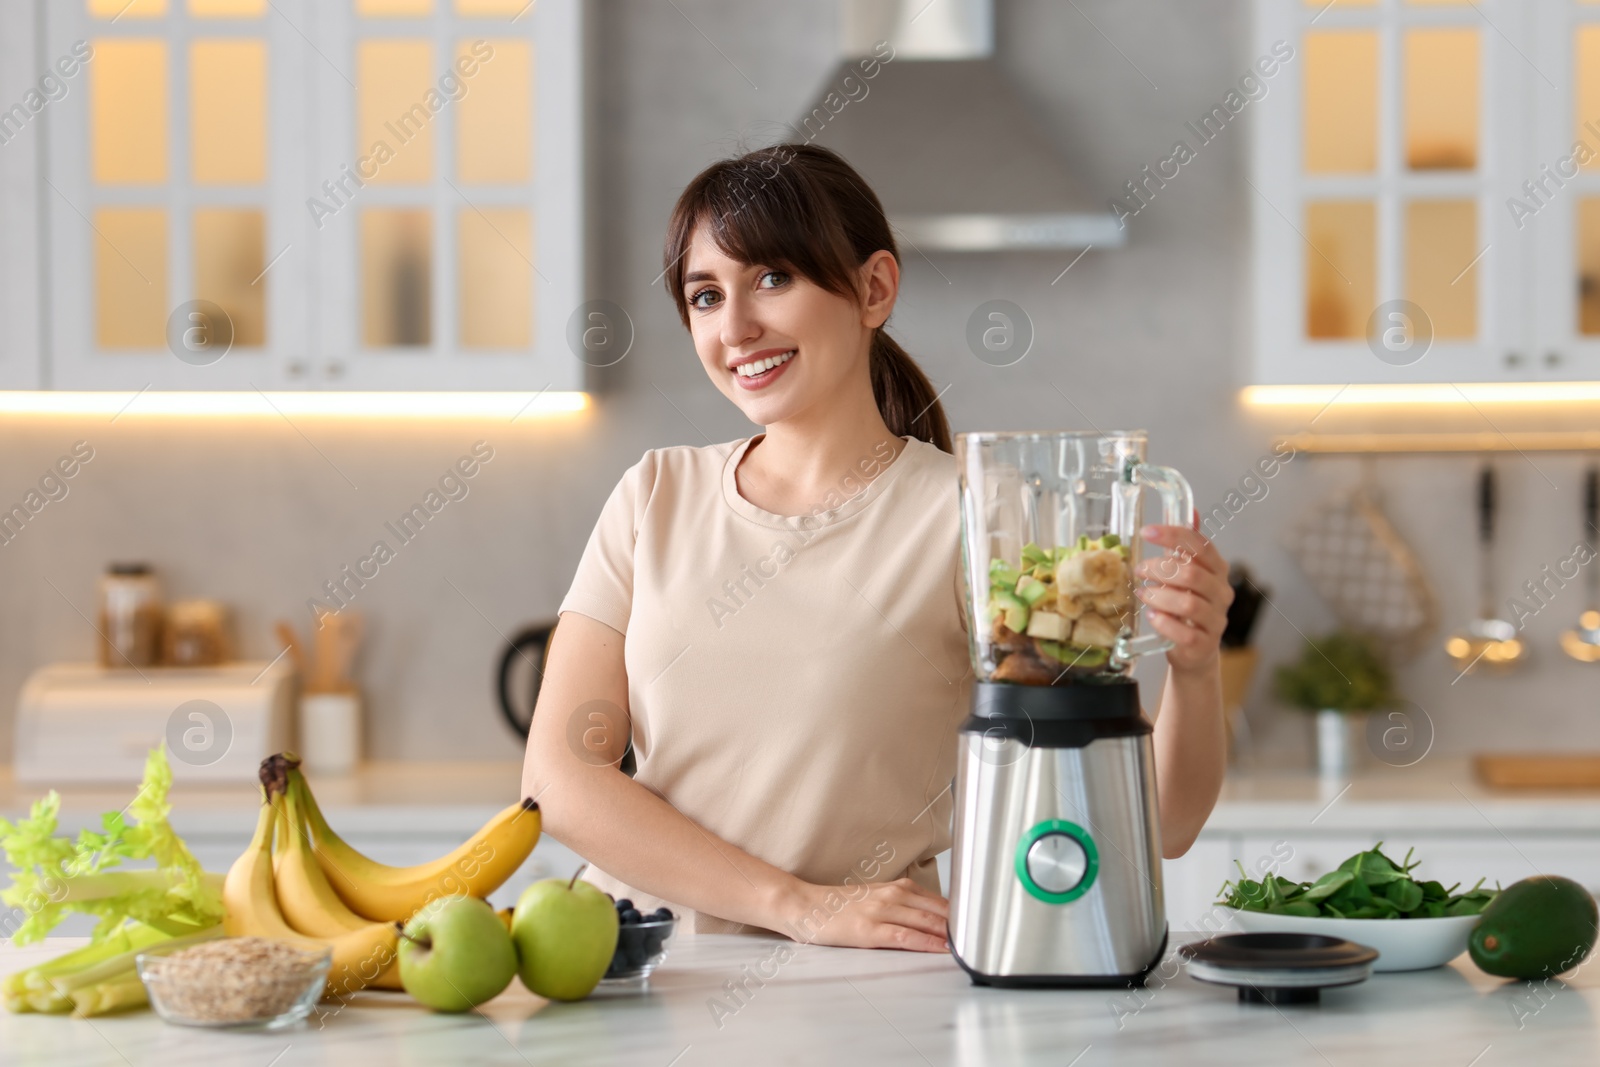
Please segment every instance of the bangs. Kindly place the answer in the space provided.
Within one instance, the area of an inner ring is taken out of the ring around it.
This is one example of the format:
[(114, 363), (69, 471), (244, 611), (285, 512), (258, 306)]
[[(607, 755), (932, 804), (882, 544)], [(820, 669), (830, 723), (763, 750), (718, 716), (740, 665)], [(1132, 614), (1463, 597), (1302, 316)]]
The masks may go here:
[(771, 266), (802, 277), (837, 295), (855, 298), (854, 269), (870, 255), (870, 249), (857, 255), (830, 197), (803, 168), (792, 165), (794, 146), (779, 145), (708, 167), (683, 193), (669, 226), (664, 251), (669, 292), (687, 326), (688, 307), (683, 278), (688, 272), (687, 254), (697, 231), (704, 234), (722, 253), (746, 266)]

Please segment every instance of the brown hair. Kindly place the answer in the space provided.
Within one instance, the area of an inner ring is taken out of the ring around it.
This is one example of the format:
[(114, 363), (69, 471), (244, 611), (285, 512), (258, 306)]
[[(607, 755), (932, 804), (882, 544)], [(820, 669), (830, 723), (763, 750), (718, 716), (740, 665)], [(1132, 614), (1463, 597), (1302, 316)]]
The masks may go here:
[[(709, 238), (727, 255), (743, 263), (771, 266), (803, 277), (827, 291), (859, 301), (856, 272), (876, 250), (886, 250), (899, 261), (895, 240), (877, 194), (841, 156), (819, 145), (784, 142), (716, 162), (695, 177), (680, 196), (668, 224), (664, 253), (666, 286), (686, 328), (689, 324), (689, 305), (684, 291), (685, 259), (696, 228), (705, 223)], [(908, 353), (881, 326), (873, 331), (868, 368), (878, 409), (893, 434), (918, 438), (948, 452), (953, 451), (949, 424), (931, 382)]]

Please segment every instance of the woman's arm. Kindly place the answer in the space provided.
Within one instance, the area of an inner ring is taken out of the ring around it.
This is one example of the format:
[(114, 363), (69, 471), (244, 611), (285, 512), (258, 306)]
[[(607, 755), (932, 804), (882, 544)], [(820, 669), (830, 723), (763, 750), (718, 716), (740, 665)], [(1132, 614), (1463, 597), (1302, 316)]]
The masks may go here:
[[(851, 888), (858, 898), (836, 915), (823, 908), (826, 897), (842, 890), (806, 882), (716, 837), (617, 768), (631, 732), (622, 634), (581, 614), (566, 612), (553, 636), (528, 741), (522, 780), (524, 795), (539, 799), (545, 831), (605, 871), (642, 891), (733, 921), (755, 925), (819, 943), (945, 951), (946, 902), (907, 879)], [(820, 910), (825, 927), (813, 920)]]
[(1195, 531), (1177, 525), (1147, 528), (1146, 539), (1169, 549), (1171, 555), (1141, 563), (1139, 575), (1159, 583), (1138, 591), (1146, 605), (1145, 617), (1152, 629), (1176, 644), (1167, 654), (1168, 670), (1153, 739), (1164, 859), (1181, 857), (1193, 843), (1214, 807), (1225, 774), (1226, 746), (1221, 693), (1219, 646), (1233, 592), (1227, 581), (1227, 565), (1210, 541)]

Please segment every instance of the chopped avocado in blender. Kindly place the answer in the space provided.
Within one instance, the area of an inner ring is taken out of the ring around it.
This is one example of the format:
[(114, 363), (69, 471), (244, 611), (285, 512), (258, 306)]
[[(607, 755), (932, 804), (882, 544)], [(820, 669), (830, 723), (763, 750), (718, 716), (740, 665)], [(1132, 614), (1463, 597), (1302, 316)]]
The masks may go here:
[[(1046, 549), (1031, 541), (1022, 548), (1017, 565), (1003, 559), (991, 560), (989, 613), (996, 626), (992, 637), (995, 679), (1030, 684), (1061, 684), (1065, 681), (1091, 681), (1107, 667), (1119, 635), (1127, 632), (1134, 605), (1130, 546), (1116, 533), (1107, 533), (1094, 539), (1083, 533), (1070, 542)], [(1011, 656), (1017, 662), (1004, 665)]]
[(990, 581), (992, 586), (1013, 589), (1017, 584), (1020, 577), (1020, 572), (1002, 560), (996, 559), (991, 562), (990, 569)]
[(991, 608), (1002, 616), (1008, 629), (1020, 634), (1026, 631), (1030, 613), (1029, 605), (1015, 593), (1003, 588), (994, 588), (991, 592)]
[(1024, 568), (1029, 568), (1054, 561), (1051, 555), (1035, 543), (1031, 542), (1024, 546), (1021, 552), (1022, 563)]
[(1104, 665), (1109, 655), (1109, 650), (1102, 648), (1083, 648), (1066, 643), (1041, 640), (1035, 644), (1041, 653), (1065, 665), (1086, 668), (1095, 668)]
[(1031, 573), (1019, 579), (1015, 589), (1017, 596), (1027, 605), (1031, 608), (1043, 598), (1049, 590), (1048, 585)]

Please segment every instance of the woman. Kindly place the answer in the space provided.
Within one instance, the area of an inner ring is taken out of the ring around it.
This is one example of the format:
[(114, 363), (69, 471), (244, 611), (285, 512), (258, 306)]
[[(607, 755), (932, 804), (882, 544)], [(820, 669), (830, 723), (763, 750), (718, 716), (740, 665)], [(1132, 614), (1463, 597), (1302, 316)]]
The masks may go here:
[[(709, 167), (682, 192), (667, 229), (665, 281), (709, 379), (764, 433), (718, 446), (654, 448), (625, 473), (606, 503), (560, 611), (527, 748), (523, 793), (541, 798), (547, 832), (593, 862), (585, 877), (645, 912), (663, 904), (686, 916), (693, 931), (776, 932), (827, 945), (946, 951), (947, 901), (941, 894), (934, 857), (949, 847), (957, 726), (968, 711), (971, 675), (960, 595), (957, 481), (947, 420), (927, 378), (884, 330), (899, 291), (897, 248), (877, 196), (839, 156), (812, 144), (765, 148)], [(1154, 737), (1162, 835), (1169, 858), (1187, 851), (1214, 804), (1223, 772), (1218, 645), (1230, 592), (1217, 550), (1186, 527), (1149, 527), (1147, 538), (1171, 551), (1157, 586), (1143, 591), (1150, 627), (1174, 642)], [(633, 779), (616, 769), (631, 736), (638, 767)]]

